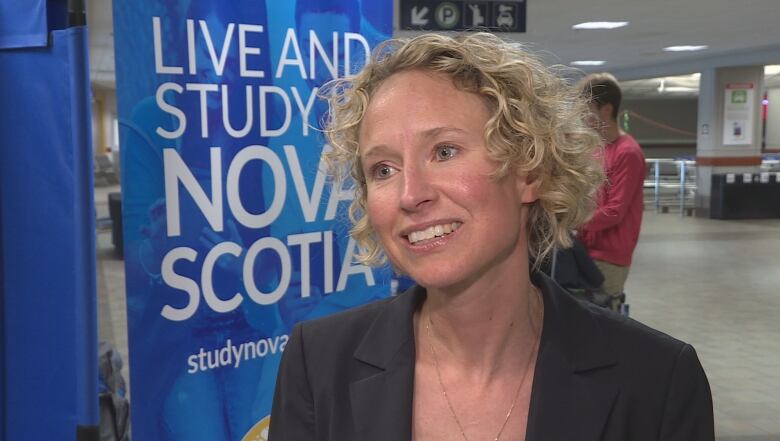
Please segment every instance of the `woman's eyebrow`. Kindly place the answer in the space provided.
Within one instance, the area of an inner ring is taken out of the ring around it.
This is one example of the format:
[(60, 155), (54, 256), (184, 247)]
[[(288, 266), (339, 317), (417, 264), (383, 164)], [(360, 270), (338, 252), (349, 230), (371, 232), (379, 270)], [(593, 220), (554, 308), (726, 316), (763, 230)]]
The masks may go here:
[[(385, 157), (399, 154), (397, 152), (397, 151), (386, 144), (379, 144), (370, 146), (365, 149), (365, 152), (359, 155), (362, 162), (373, 157)], [(424, 130), (415, 136), (422, 139), (430, 139), (445, 134), (452, 133), (461, 135), (466, 134), (465, 130), (456, 127), (446, 126), (442, 126)]]
[(426, 130), (421, 132), (419, 136), (425, 138), (432, 138), (446, 133), (453, 132), (459, 134), (464, 134), (467, 132), (464, 130), (456, 127), (444, 126), (440, 126), (442, 127), (437, 127)]
[(368, 147), (365, 152), (359, 155), (361, 162), (362, 162), (373, 157), (384, 157), (395, 154), (394, 150), (386, 144), (379, 144)]

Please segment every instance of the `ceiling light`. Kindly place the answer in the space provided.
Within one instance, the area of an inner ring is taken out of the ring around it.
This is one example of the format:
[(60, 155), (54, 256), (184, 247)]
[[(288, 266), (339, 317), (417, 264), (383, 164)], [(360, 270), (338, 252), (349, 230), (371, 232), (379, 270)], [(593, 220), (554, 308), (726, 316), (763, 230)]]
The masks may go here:
[(663, 91), (668, 92), (691, 92), (698, 91), (698, 89), (696, 88), (681, 86), (666, 86)]
[(573, 25), (571, 29), (580, 30), (585, 29), (589, 30), (596, 29), (614, 29), (626, 26), (630, 23), (627, 21), (599, 21), (597, 22), (585, 22)]
[(573, 61), (569, 64), (576, 66), (600, 66), (606, 63), (602, 60), (579, 60), (577, 61)]
[(670, 46), (663, 48), (664, 51), (671, 52), (675, 52), (698, 51), (708, 49), (708, 45), (678, 45), (676, 46)]
[(767, 75), (773, 75), (780, 74), (780, 65), (768, 65), (764, 67), (764, 74)]

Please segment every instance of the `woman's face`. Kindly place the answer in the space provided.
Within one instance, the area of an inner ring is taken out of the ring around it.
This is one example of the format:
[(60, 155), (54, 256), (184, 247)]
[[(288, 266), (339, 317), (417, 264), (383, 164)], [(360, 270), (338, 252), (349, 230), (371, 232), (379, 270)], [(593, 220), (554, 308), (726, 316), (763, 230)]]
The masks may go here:
[(372, 97), (361, 125), (359, 137), (361, 164), (367, 180), (367, 215), (388, 256), (395, 266), (427, 288), (464, 288), (486, 277), (497, 282), (503, 271), (517, 271), (527, 264), (527, 243), (525, 235), (526, 203), (536, 200), (536, 186), (511, 173), (499, 180), (489, 177), (498, 165), (489, 158), (485, 145), (484, 130), (490, 114), (485, 102), (478, 95), (457, 90), (449, 78), (441, 74), (413, 70), (395, 74), (383, 82)]

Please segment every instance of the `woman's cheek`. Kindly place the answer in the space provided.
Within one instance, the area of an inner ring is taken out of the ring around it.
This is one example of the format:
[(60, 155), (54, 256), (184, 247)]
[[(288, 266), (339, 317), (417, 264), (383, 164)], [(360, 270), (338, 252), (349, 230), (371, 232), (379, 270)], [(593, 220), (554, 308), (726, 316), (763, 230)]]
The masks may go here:
[(369, 222), (373, 229), (381, 236), (385, 229), (389, 228), (389, 224), (391, 215), (390, 211), (391, 207), (390, 201), (385, 198), (381, 197), (381, 192), (376, 192), (367, 198), (367, 213)]

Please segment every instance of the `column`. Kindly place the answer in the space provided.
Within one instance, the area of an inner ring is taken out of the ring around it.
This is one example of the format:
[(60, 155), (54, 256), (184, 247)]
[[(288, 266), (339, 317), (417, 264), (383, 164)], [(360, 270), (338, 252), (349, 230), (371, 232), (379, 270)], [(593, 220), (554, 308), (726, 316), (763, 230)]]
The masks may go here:
[(711, 176), (717, 173), (753, 173), (759, 170), (761, 163), (761, 103), (763, 91), (763, 66), (707, 68), (701, 72), (698, 110), (697, 157), (697, 181), (696, 210), (697, 216), (709, 217)]
[(768, 103), (767, 110), (765, 143), (766, 141), (766, 152), (776, 153), (780, 153), (780, 88), (767, 89), (767, 97)]

